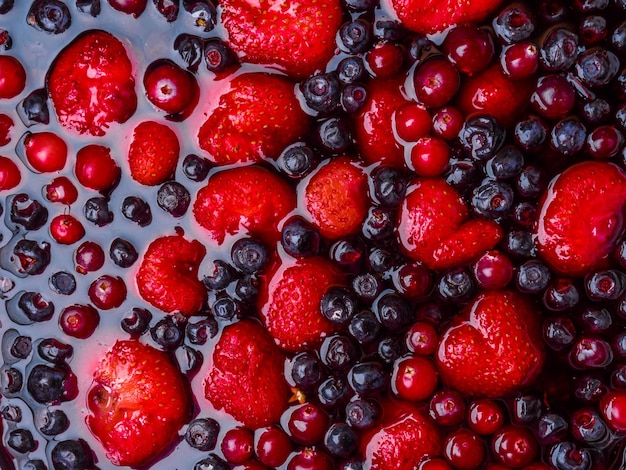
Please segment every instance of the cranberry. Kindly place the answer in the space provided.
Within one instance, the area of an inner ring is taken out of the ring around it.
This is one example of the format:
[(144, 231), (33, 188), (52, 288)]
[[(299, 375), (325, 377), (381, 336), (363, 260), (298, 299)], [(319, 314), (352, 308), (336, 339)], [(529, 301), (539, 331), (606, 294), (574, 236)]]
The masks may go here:
[(522, 80), (531, 77), (537, 71), (539, 64), (539, 50), (535, 44), (531, 42), (521, 42), (505, 48), (500, 55), (500, 63), (503, 73), (512, 80)]
[(421, 462), (417, 470), (453, 470), (449, 463), (445, 460), (441, 458), (429, 458)]
[(560, 75), (547, 75), (540, 78), (537, 83), (535, 90), (531, 96), (530, 101), (534, 109), (544, 117), (551, 119), (559, 119), (565, 117), (574, 107), (576, 100), (575, 91), (566, 78)]
[(521, 468), (531, 463), (538, 454), (538, 445), (533, 434), (529, 428), (508, 425), (497, 432), (492, 439), (492, 447), (493, 453), (497, 460), (504, 465), (514, 468)]
[(62, 138), (51, 132), (44, 131), (37, 133), (27, 133), (23, 140), (24, 150), (24, 154), (27, 161), (34, 170), (41, 173), (54, 172), (62, 170), (66, 164), (68, 153), (68, 146)]
[(71, 215), (67, 214), (61, 214), (53, 218), (50, 223), (50, 233), (54, 240), (61, 244), (70, 245), (80, 240), (85, 234), (85, 230), (80, 221), (79, 221)]
[(624, 135), (614, 126), (608, 125), (595, 128), (587, 137), (586, 147), (587, 151), (593, 158), (603, 160), (609, 159), (617, 155), (619, 151), (623, 149), (624, 145)]
[(423, 321), (418, 321), (413, 324), (406, 335), (406, 340), (408, 349), (416, 354), (425, 356), (433, 354), (436, 351), (438, 343), (438, 335), (434, 326), (430, 323)]
[(121, 277), (114, 277), (110, 275), (103, 275), (92, 282), (88, 290), (89, 297), (96, 307), (103, 310), (107, 310), (118, 307), (123, 303), (127, 295), (127, 290), (124, 281)]
[(485, 446), (479, 436), (469, 429), (464, 428), (460, 428), (448, 435), (445, 440), (444, 445), (444, 457), (458, 470), (471, 470), (476, 469), (484, 462), (486, 451)]
[(424, 265), (418, 262), (409, 262), (401, 266), (392, 273), (392, 281), (397, 292), (411, 299), (420, 299), (424, 298), (432, 291), (433, 283), (433, 273)]
[(77, 248), (74, 254), (74, 259), (76, 267), (76, 271), (83, 275), (84, 273), (96, 271), (104, 265), (105, 259), (105, 255), (103, 250), (100, 245), (94, 242), (86, 241)]
[(284, 431), (277, 427), (270, 427), (257, 431), (258, 435), (255, 441), (255, 450), (259, 461), (271, 468), (277, 468), (284, 464), (292, 451), (292, 447), (290, 439)]
[(70, 205), (76, 201), (78, 197), (78, 192), (71, 180), (64, 176), (60, 176), (53, 179), (49, 184), (44, 186), (44, 194), (47, 200), (51, 202), (59, 202), (68, 205)]
[(11, 130), (14, 125), (13, 121), (10, 116), (4, 114), (0, 114), (0, 147), (8, 144), (11, 140)]
[(477, 399), (472, 402), (468, 409), (468, 424), (472, 430), (482, 435), (488, 435), (493, 434), (499, 430), (504, 424), (504, 412), (501, 406), (497, 401), (490, 399)]
[(513, 277), (513, 264), (509, 257), (497, 250), (493, 250), (485, 253), (474, 263), (473, 268), (474, 276), (479, 286), (485, 289), (502, 289), (510, 283)]
[(240, 464), (248, 460), (253, 454), (253, 442), (254, 438), (252, 432), (246, 428), (238, 427), (226, 432), (222, 440), (221, 447), (222, 452), (227, 461), (233, 464)]
[(144, 86), (146, 90), (146, 96), (151, 103), (171, 116), (179, 115), (182, 118), (186, 117), (194, 108), (199, 96), (199, 90), (198, 85), (193, 75), (189, 72), (181, 68), (173, 62), (169, 60), (159, 60), (149, 65), (144, 76)]
[(398, 108), (394, 115), (395, 130), (399, 138), (406, 142), (414, 142), (428, 134), (432, 126), (431, 116), (424, 106), (416, 103), (409, 103)]
[(429, 404), (429, 412), (431, 417), (439, 424), (443, 426), (455, 426), (461, 424), (465, 418), (466, 410), (466, 405), (464, 397), (459, 393), (453, 390), (444, 390), (437, 391), (432, 397)]
[(445, 140), (437, 137), (422, 137), (412, 147), (410, 153), (410, 163), (408, 166), (420, 176), (427, 177), (433, 177), (441, 175), (448, 167), (450, 159), (450, 149)]
[(402, 67), (403, 53), (402, 49), (397, 44), (386, 42), (379, 42), (372, 47), (365, 55), (365, 61), (371, 73), (374, 77), (385, 78), (389, 78), (397, 74)]
[(7, 190), (12, 189), (19, 185), (21, 181), (21, 172), (19, 168), (14, 161), (7, 157), (0, 156), (0, 190)]
[(321, 441), (325, 433), (329, 423), (329, 418), (325, 410), (312, 403), (305, 403), (290, 410), (287, 419), (287, 428), (292, 438), (295, 442), (307, 445), (312, 445)]
[(438, 136), (448, 141), (456, 138), (464, 125), (465, 119), (462, 112), (458, 108), (451, 106), (445, 106), (435, 111), (432, 117), (433, 125), (433, 132)]
[(574, 344), (569, 354), (570, 364), (575, 368), (580, 369), (603, 368), (609, 365), (613, 359), (613, 353), (608, 342), (600, 338), (586, 337), (580, 337)]
[(70, 336), (81, 339), (85, 339), (90, 337), (98, 326), (100, 319), (98, 311), (90, 305), (76, 305), (69, 306), (62, 310), (59, 319), (59, 324), (63, 332)]
[(287, 470), (330, 470), (334, 468), (333, 463), (326, 453), (316, 448), (305, 448), (292, 456), (287, 465)]
[(139, 17), (145, 9), (147, 4), (147, 0), (108, 0), (109, 4), (116, 10), (120, 11), (127, 14), (131, 14), (135, 17)]
[(420, 401), (430, 397), (437, 388), (438, 380), (438, 373), (432, 361), (422, 356), (407, 356), (395, 361), (393, 367), (391, 382), (393, 393), (400, 398), (409, 401)]
[(488, 30), (469, 25), (459, 25), (449, 31), (442, 45), (443, 51), (446, 55), (449, 61), (454, 64), (460, 72), (470, 75), (486, 68), (490, 63), (494, 55), (495, 48), (491, 34)]
[(447, 60), (441, 57), (435, 57), (424, 62), (415, 69), (413, 79), (413, 83), (417, 100), (428, 107), (439, 107), (448, 103), (456, 93), (459, 87), (460, 79), (458, 70)]
[(610, 390), (602, 398), (600, 402), (600, 410), (604, 419), (611, 429), (620, 432), (626, 431), (626, 391), (616, 391)]
[(120, 168), (110, 154), (110, 149), (103, 146), (92, 144), (84, 147), (77, 152), (74, 172), (79, 182), (86, 188), (97, 190), (106, 190), (114, 186), (118, 182), (121, 172)]
[(4, 55), (0, 55), (0, 99), (9, 99), (15, 97), (24, 90), (26, 82), (26, 72), (20, 61), (12, 56)]

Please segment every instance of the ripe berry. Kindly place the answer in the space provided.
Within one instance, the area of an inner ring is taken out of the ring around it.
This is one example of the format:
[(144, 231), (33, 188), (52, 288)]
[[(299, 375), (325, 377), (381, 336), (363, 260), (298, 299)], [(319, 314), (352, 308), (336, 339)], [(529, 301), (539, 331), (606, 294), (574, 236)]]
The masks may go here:
[(35, 0), (32, 5), (28, 13), (27, 22), (30, 25), (44, 32), (54, 34), (60, 34), (67, 30), (71, 24), (71, 15), (67, 6), (61, 0)]
[(539, 67), (539, 50), (535, 43), (529, 42), (521, 42), (505, 48), (500, 55), (500, 64), (504, 75), (513, 80), (521, 80), (529, 78), (533, 76)]
[(585, 290), (588, 296), (591, 300), (598, 301), (616, 300), (621, 297), (626, 288), (626, 276), (619, 270), (610, 269), (589, 273), (585, 278)]
[(109, 256), (116, 265), (122, 268), (127, 268), (133, 265), (137, 260), (139, 255), (134, 246), (129, 242), (118, 237), (112, 241), (109, 250)]
[(504, 142), (506, 131), (493, 116), (487, 115), (479, 115), (468, 118), (459, 133), (459, 139), (464, 148), (469, 152), (474, 159), (481, 160), (486, 160), (494, 156), (501, 147)]
[(624, 135), (612, 125), (610, 126), (601, 126), (596, 128), (588, 134), (586, 145), (586, 150), (593, 158), (603, 160), (609, 159), (617, 155), (620, 150), (624, 147)]
[(341, 324), (345, 324), (349, 322), (356, 313), (357, 305), (357, 300), (351, 292), (347, 288), (333, 286), (329, 288), (320, 301), (320, 311), (327, 319), (334, 323)]
[(290, 410), (287, 421), (287, 428), (292, 439), (296, 442), (300, 444), (309, 446), (321, 442), (328, 427), (329, 417), (325, 410), (312, 403), (305, 403)]
[(77, 468), (90, 468), (94, 466), (93, 453), (88, 444), (82, 439), (76, 440), (65, 440), (58, 442), (52, 450), (51, 456), (51, 460), (55, 468), (64, 469)]
[(0, 58), (0, 99), (9, 99), (15, 97), (24, 90), (26, 82), (26, 72), (20, 61), (12, 56), (2, 55)]
[(432, 119), (433, 125), (432, 127), (434, 134), (448, 141), (456, 139), (464, 124), (465, 118), (462, 113), (458, 108), (451, 106), (444, 106), (433, 113)]
[(17, 428), (19, 429), (14, 429), (9, 432), (7, 438), (7, 445), (17, 452), (21, 454), (26, 454), (35, 450), (37, 446), (37, 444), (32, 434), (32, 432), (26, 429), (21, 429)]
[(340, 104), (340, 93), (341, 93), (339, 81), (337, 77), (334, 73), (327, 73), (313, 76), (304, 81), (301, 86), (302, 95), (307, 106), (317, 113), (324, 114), (328, 114), (339, 108)]
[(87, 241), (81, 244), (76, 250), (74, 254), (75, 270), (81, 274), (87, 274), (85, 273), (96, 271), (104, 265), (105, 257), (104, 252), (98, 243)]
[(508, 215), (513, 206), (514, 200), (514, 192), (509, 184), (499, 181), (488, 180), (473, 190), (471, 202), (472, 208), (477, 214), (486, 218), (496, 220)]
[(260, 462), (271, 468), (277, 468), (284, 464), (292, 450), (292, 445), (290, 440), (286, 433), (281, 428), (275, 427), (269, 427), (259, 431), (255, 439), (255, 452)]
[(122, 206), (122, 212), (125, 217), (143, 227), (149, 225), (152, 220), (152, 213), (149, 204), (139, 197), (135, 196), (129, 196), (124, 199)]
[(357, 56), (350, 56), (341, 60), (337, 66), (336, 72), (339, 79), (343, 84), (349, 84), (361, 81), (364, 77), (366, 73), (365, 66), (362, 59)]
[(21, 226), (27, 230), (34, 231), (39, 229), (44, 226), (48, 219), (48, 211), (39, 201), (31, 199), (26, 193), (20, 193), (13, 196), (10, 200), (10, 212), (9, 214), (11, 222)]
[(58, 243), (67, 245), (71, 245), (81, 239), (85, 234), (85, 230), (82, 224), (74, 217), (68, 214), (62, 214), (54, 217), (50, 223), (50, 233), (53, 239)]
[(381, 363), (377, 361), (369, 361), (367, 362), (360, 362), (354, 365), (350, 370), (348, 374), (348, 381), (353, 390), (361, 396), (377, 395), (387, 387), (388, 379), (387, 375)]
[(119, 180), (121, 172), (120, 168), (110, 154), (110, 149), (103, 146), (92, 144), (82, 148), (77, 152), (74, 171), (78, 180), (84, 187), (100, 191), (106, 190), (112, 188)]
[(198, 98), (199, 92), (198, 85), (193, 75), (189, 72), (181, 68), (173, 62), (169, 60), (160, 60), (150, 64), (147, 68), (143, 80), (144, 86), (148, 100), (155, 106), (164, 111), (169, 115), (183, 120), (194, 108)]
[(294, 454), (288, 462), (287, 465), (287, 470), (330, 470), (334, 468), (333, 463), (326, 453), (316, 448), (306, 448)]
[(382, 415), (382, 411), (380, 405), (374, 400), (356, 399), (349, 402), (346, 406), (346, 422), (352, 427), (359, 430), (363, 430), (370, 429), (378, 423)]
[(70, 425), (69, 418), (63, 410), (59, 409), (51, 410), (49, 409), (39, 415), (37, 420), (38, 422), (37, 426), (40, 432), (47, 436), (55, 436), (64, 432), (68, 429)]
[(178, 52), (182, 59), (187, 65), (187, 69), (192, 72), (196, 73), (203, 57), (204, 41), (199, 37), (188, 34), (181, 34), (174, 40), (174, 49)]
[(86, 200), (83, 210), (86, 219), (99, 227), (101, 227), (109, 224), (113, 221), (114, 215), (110, 209), (108, 204), (109, 200), (105, 197), (94, 197)]
[(67, 401), (73, 399), (73, 395), (76, 378), (71, 373), (67, 367), (62, 365), (52, 366), (38, 364), (30, 371), (27, 381), (27, 387), (28, 391), (34, 400), (42, 404), (52, 403), (58, 401)]
[(444, 390), (439, 391), (434, 394), (429, 403), (429, 414), (437, 423), (443, 426), (455, 426), (461, 424), (465, 418), (467, 408), (464, 397), (460, 393), (453, 390)]
[(530, 260), (519, 266), (516, 275), (516, 282), (519, 290), (526, 293), (536, 293), (543, 292), (547, 287), (551, 279), (551, 274), (549, 268), (539, 261), (535, 260)]
[(382, 205), (394, 207), (398, 205), (402, 200), (406, 192), (408, 182), (403, 174), (397, 168), (381, 166), (374, 169), (371, 176), (373, 181), (374, 189), (373, 197), (375, 202)]
[(201, 451), (209, 451), (214, 449), (216, 445), (220, 427), (218, 422), (211, 418), (198, 418), (190, 422), (185, 433), (185, 441), (192, 447)]
[(90, 305), (80, 305), (76, 304), (67, 307), (62, 310), (59, 319), (59, 324), (63, 332), (70, 336), (81, 339), (89, 338), (93, 333), (99, 324), (100, 318), (98, 311)]
[(76, 287), (76, 283), (75, 279), (73, 275), (69, 273), (61, 271), (53, 274), (50, 278), (49, 283), (52, 290), (57, 293), (63, 295), (70, 295), (75, 292)]
[(432, 126), (431, 115), (424, 106), (416, 103), (408, 103), (398, 108), (395, 113), (393, 119), (393, 123), (395, 126), (395, 130), (399, 138), (406, 142), (415, 142), (422, 137), (426, 136), (430, 131)]
[(391, 277), (394, 287), (398, 293), (410, 299), (416, 300), (425, 298), (431, 293), (433, 285), (433, 273), (424, 264), (417, 262), (407, 262), (394, 271)]
[(471, 402), (468, 409), (467, 421), (470, 428), (477, 433), (483, 435), (490, 435), (495, 433), (503, 426), (505, 417), (503, 409), (497, 401), (489, 399), (478, 399)]
[(204, 43), (203, 54), (205, 63), (207, 70), (216, 74), (222, 74), (229, 70), (238, 63), (236, 56), (230, 47), (223, 41), (215, 38), (214, 38)]
[(358, 112), (362, 108), (366, 101), (367, 97), (367, 93), (364, 86), (356, 83), (352, 83), (344, 86), (341, 92), (340, 102), (343, 109), (350, 114)]
[(371, 24), (367, 21), (361, 18), (347, 22), (342, 25), (339, 30), (339, 38), (341, 42), (340, 46), (342, 46), (345, 51), (352, 54), (357, 54), (365, 52), (369, 48), (372, 38), (372, 31)]
[(19, 168), (16, 163), (7, 157), (0, 156), (0, 191), (5, 190), (9, 190), (14, 188), (20, 184), (21, 180), (21, 172)]
[(626, 431), (626, 391), (610, 390), (602, 398), (600, 402), (600, 410), (605, 421), (612, 430), (620, 432)]
[(305, 257), (314, 255), (318, 252), (320, 244), (320, 236), (317, 230), (309, 223), (299, 217), (294, 217), (285, 224), (282, 230), (282, 235), (281, 242), (283, 247), (288, 254), (294, 257)]
[(222, 440), (221, 447), (221, 451), (228, 462), (234, 464), (240, 464), (248, 460), (253, 455), (254, 445), (254, 437), (251, 431), (242, 427), (237, 427), (227, 431)]
[(108, 0), (109, 4), (116, 10), (120, 11), (127, 14), (132, 14), (136, 18), (140, 16), (146, 8), (147, 0)]
[(102, 275), (91, 283), (88, 290), (89, 297), (94, 305), (98, 308), (103, 310), (107, 310), (121, 306), (127, 295), (127, 290), (124, 281), (121, 277), (114, 277), (110, 275)]
[(182, 165), (182, 170), (186, 177), (195, 182), (199, 182), (204, 181), (207, 177), (211, 168), (211, 164), (208, 159), (206, 159), (194, 154), (188, 154), (184, 159)]
[(565, 71), (571, 68), (575, 63), (578, 53), (578, 39), (577, 35), (563, 28), (556, 28), (549, 31), (543, 39), (540, 49), (540, 60), (544, 67), (551, 71)]
[(0, 147), (6, 145), (11, 142), (12, 138), (11, 137), (11, 131), (14, 125), (13, 119), (6, 114), (0, 114)]
[(371, 73), (375, 77), (384, 78), (388, 78), (393, 76), (401, 70), (403, 58), (403, 51), (398, 45), (390, 42), (378, 42), (366, 53), (365, 58), (366, 63)]
[(493, 57), (495, 49), (492, 36), (488, 30), (479, 28), (469, 25), (459, 25), (450, 30), (444, 40), (442, 46), (448, 60), (452, 63), (463, 73), (471, 75), (484, 69), (489, 65)]
[(497, 461), (509, 467), (516, 468), (522, 468), (531, 463), (537, 455), (538, 451), (538, 446), (534, 436), (529, 428), (508, 425), (497, 432), (492, 438), (491, 444), (494, 455)]
[(492, 24), (495, 33), (499, 40), (504, 44), (513, 44), (529, 38), (532, 34), (535, 28), (534, 20), (530, 12), (525, 8), (521, 6), (510, 6), (503, 9), (493, 21)]
[(317, 385), (322, 378), (322, 366), (316, 355), (312, 352), (308, 351), (303, 351), (292, 358), (290, 366), (290, 377), (295, 386), (306, 391)]
[(66, 164), (68, 153), (68, 149), (67, 145), (62, 138), (51, 132), (44, 131), (37, 133), (27, 133), (23, 140), (24, 151), (24, 155), (28, 163), (35, 171), (40, 173), (55, 172), (62, 170)]
[[(121, 321), (121, 328), (126, 332), (133, 336), (139, 336), (146, 332), (152, 319), (152, 315), (148, 310), (136, 307), (135, 306)], [(197, 344), (190, 339), (191, 344)]]
[(617, 74), (620, 68), (620, 61), (616, 55), (610, 51), (598, 48), (592, 48), (581, 53), (576, 59), (575, 70), (578, 77), (585, 85), (592, 87), (598, 87), (607, 85)]
[(572, 308), (577, 305), (580, 299), (580, 295), (577, 286), (569, 279), (558, 278), (554, 280), (548, 287), (544, 293), (543, 300), (544, 306), (548, 309), (554, 311), (564, 311)]
[(424, 62), (415, 69), (413, 80), (417, 101), (430, 108), (440, 107), (448, 103), (456, 93), (459, 87), (460, 79), (458, 70), (446, 59), (439, 57), (435, 57)]
[(356, 314), (352, 319), (349, 325), (349, 333), (361, 344), (367, 344), (371, 343), (378, 338), (382, 327), (375, 314), (369, 310), (365, 310)]
[(425, 321), (417, 321), (411, 326), (406, 335), (406, 341), (408, 349), (418, 355), (427, 356), (434, 353), (438, 344), (438, 335), (436, 329), (432, 324)]
[(49, 184), (44, 186), (44, 194), (47, 200), (51, 202), (58, 202), (63, 204), (70, 205), (76, 201), (78, 197), (78, 191), (72, 182), (64, 176), (60, 176), (53, 179)]
[(261, 271), (268, 261), (268, 253), (266, 248), (263, 243), (253, 238), (241, 238), (234, 243), (231, 250), (231, 258), (235, 267), (241, 271), (248, 274), (253, 274)]
[(604, 443), (610, 435), (608, 427), (606, 423), (598, 411), (592, 408), (584, 409), (575, 410), (570, 419), (571, 430), (574, 437), (580, 441), (588, 444), (595, 445)]
[(513, 263), (506, 255), (497, 250), (493, 250), (484, 253), (473, 265), (473, 274), (479, 286), (485, 289), (502, 289), (507, 286), (512, 279), (513, 275)]
[(464, 428), (460, 428), (448, 435), (444, 442), (444, 457), (451, 463), (453, 467), (459, 470), (472, 470), (477, 468), (484, 462), (486, 451), (485, 446), (479, 436), (469, 429)]
[(419, 176), (428, 177), (433, 177), (441, 175), (445, 171), (448, 166), (450, 158), (450, 149), (446, 141), (437, 137), (421, 137), (412, 147), (410, 153), (410, 161), (409, 168), (415, 171)]
[(411, 401), (421, 401), (431, 396), (436, 389), (438, 384), (438, 374), (433, 362), (428, 359), (421, 356), (408, 356), (400, 359), (394, 363), (391, 380), (392, 389), (394, 394), (401, 399)]
[(331, 455), (337, 457), (345, 458), (351, 455), (356, 449), (358, 445), (358, 438), (356, 434), (348, 424), (340, 422), (332, 424), (328, 429), (324, 438), (324, 445)]
[(186, 213), (191, 201), (191, 197), (189, 191), (181, 184), (175, 181), (169, 181), (160, 186), (157, 192), (157, 205), (162, 209), (177, 219), (181, 217)]
[(576, 95), (573, 88), (566, 78), (561, 75), (554, 74), (542, 76), (538, 81), (535, 89), (530, 98), (530, 102), (534, 109), (544, 117), (550, 119), (561, 119), (568, 115), (573, 108), (576, 102)]
[(33, 125), (38, 123), (43, 124), (49, 124), (49, 110), (47, 104), (48, 95), (45, 89), (37, 89), (26, 96), (18, 106), (17, 110), (20, 117), (27, 126)]
[(150, 328), (150, 335), (155, 342), (165, 350), (170, 351), (175, 349), (182, 344), (184, 337), (181, 327), (171, 316), (168, 316), (157, 322), (154, 326)]

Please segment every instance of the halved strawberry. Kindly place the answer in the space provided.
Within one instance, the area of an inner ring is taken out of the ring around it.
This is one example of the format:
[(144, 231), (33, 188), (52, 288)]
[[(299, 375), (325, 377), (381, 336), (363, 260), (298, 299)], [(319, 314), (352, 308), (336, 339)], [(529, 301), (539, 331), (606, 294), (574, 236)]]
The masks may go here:
[(275, 243), (280, 239), (279, 222), (296, 207), (296, 197), (294, 189), (275, 173), (261, 166), (252, 166), (232, 168), (213, 174), (205, 187), (199, 190), (193, 206), (193, 213), (197, 222), (207, 230), (212, 240), (221, 245), (227, 235), (232, 235), (244, 230), (268, 243)]
[(252, 430), (274, 423), (278, 423), (283, 412), (287, 409), (290, 391), (284, 376), (284, 356), (261, 325), (253, 321), (244, 320), (229, 326), (225, 327), (213, 351), (212, 361), (204, 385), (205, 396), (217, 410), (223, 410)]
[(141, 297), (152, 305), (168, 313), (178, 311), (186, 315), (193, 315), (201, 309), (206, 295), (206, 290), (198, 277), (199, 265), (206, 253), (204, 246), (196, 240), (188, 241), (181, 235), (172, 235), (158, 238), (151, 242), (147, 249), (136, 275), (136, 280), (139, 293)]
[(344, 275), (332, 261), (319, 257), (310, 257), (298, 260), (285, 260), (277, 263), (267, 275), (261, 277), (258, 302), (260, 315), (267, 329), (279, 346), (287, 351), (294, 352), (306, 347), (316, 347), (324, 337), (335, 330), (335, 325), (325, 318), (320, 311), (320, 301), (328, 289), (333, 286), (345, 285)]
[(471, 396), (502, 397), (531, 384), (542, 370), (544, 354), (539, 314), (530, 300), (518, 293), (510, 291), (484, 291), (477, 296), (457, 317), (452, 325), (442, 334), (436, 358), (438, 369), (445, 384)]
[(624, 232), (624, 212), (626, 208), (626, 173), (614, 163), (595, 161), (586, 161), (572, 166), (555, 177), (549, 185), (539, 204), (536, 231), (536, 238), (538, 253), (549, 266), (557, 272), (566, 276), (582, 276), (591, 271), (607, 265), (609, 256)]
[(229, 90), (220, 97), (219, 103), (199, 129), (198, 138), (200, 147), (207, 152), (208, 159), (219, 165), (223, 165), (241, 162), (256, 162), (266, 159), (276, 159), (283, 149), (306, 133), (308, 120), (295, 95), (293, 83), (281, 76), (261, 73), (248, 73), (236, 77), (231, 81)]
[(178, 139), (174, 131), (166, 125), (153, 121), (144, 121), (135, 128), (128, 154), (131, 175), (138, 183), (150, 186), (157, 185), (173, 178), (179, 158), (180, 146)]
[(58, 119), (62, 126), (82, 134), (98, 136), (105, 135), (111, 122), (125, 123), (134, 113), (137, 105), (133, 67), (123, 44), (110, 33), (99, 30), (90, 30), (81, 34), (59, 53), (50, 70), (47, 79), (47, 87)]
[(287, 0), (279, 2), (272, 0), (261, 0), (257, 2), (242, 0), (224, 0), (219, 3), (223, 10), (221, 18), (228, 35), (229, 44), (245, 62), (264, 64), (286, 71), (289, 75), (300, 78), (308, 77), (318, 70), (324, 70), (327, 62), (331, 58), (336, 47), (335, 38), (342, 21), (342, 14), (339, 0), (320, 0), (313, 2), (301, 0)]
[(86, 421), (91, 432), (102, 444), (111, 463), (118, 466), (141, 467), (153, 461), (179, 439), (179, 431), (190, 417), (191, 405), (189, 386), (177, 368), (170, 360), (167, 354), (137, 341), (128, 340), (116, 342), (101, 361), (94, 373), (93, 382), (87, 394), (87, 403), (89, 414)]

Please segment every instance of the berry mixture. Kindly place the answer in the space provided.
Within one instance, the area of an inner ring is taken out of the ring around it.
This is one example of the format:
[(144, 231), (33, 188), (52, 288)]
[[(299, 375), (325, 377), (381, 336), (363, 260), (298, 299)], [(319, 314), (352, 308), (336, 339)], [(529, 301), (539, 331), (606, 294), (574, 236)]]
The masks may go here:
[(0, 0), (0, 447), (1, 470), (264, 470), (623, 470), (626, 463), (626, 0)]

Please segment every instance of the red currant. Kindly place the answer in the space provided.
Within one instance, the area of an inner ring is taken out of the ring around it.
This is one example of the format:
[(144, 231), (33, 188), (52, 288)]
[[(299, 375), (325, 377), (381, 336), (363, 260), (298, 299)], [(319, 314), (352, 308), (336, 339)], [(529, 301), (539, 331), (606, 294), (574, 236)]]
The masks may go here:
[(513, 275), (513, 264), (509, 257), (497, 250), (491, 250), (483, 254), (473, 265), (473, 272), (479, 286), (485, 289), (502, 289), (507, 286), (512, 279)]
[(403, 54), (402, 49), (396, 44), (384, 42), (378, 43), (366, 53), (365, 58), (367, 64), (373, 76), (381, 78), (388, 78), (397, 74), (400, 70), (402, 66)]
[(147, 98), (153, 105), (171, 115), (180, 115), (180, 117), (186, 117), (193, 109), (198, 100), (199, 90), (198, 85), (193, 75), (189, 72), (181, 68), (173, 62), (168, 60), (160, 60), (149, 65), (144, 76), (144, 84)]
[(221, 450), (227, 461), (233, 464), (240, 464), (245, 462), (251, 458), (253, 454), (253, 445), (254, 437), (251, 431), (242, 427), (238, 427), (233, 429), (228, 430), (224, 436), (221, 445)]
[(466, 428), (459, 428), (447, 436), (444, 443), (444, 457), (458, 470), (473, 470), (479, 467), (484, 461), (486, 452), (485, 446), (479, 436), (472, 431)]
[(415, 142), (420, 138), (425, 136), (430, 132), (432, 125), (432, 119), (428, 110), (422, 105), (415, 103), (407, 103), (396, 110), (393, 118), (397, 135), (400, 139), (406, 142)]
[(424, 62), (416, 68), (414, 72), (413, 81), (416, 96), (418, 101), (428, 107), (439, 107), (448, 103), (456, 93), (459, 88), (460, 79), (458, 70), (446, 59), (439, 57), (435, 57)]
[(423, 137), (416, 142), (411, 149), (410, 154), (410, 163), (409, 168), (413, 169), (419, 176), (428, 177), (433, 177), (441, 175), (445, 171), (448, 166), (450, 158), (450, 149), (445, 140), (437, 137)]
[(295, 442), (306, 445), (312, 445), (321, 441), (328, 427), (329, 421), (329, 417), (326, 412), (315, 404), (311, 403), (305, 403), (291, 409), (287, 422), (287, 429)]
[(520, 427), (509, 425), (504, 427), (495, 434), (492, 439), (492, 446), (493, 454), (500, 463), (509, 467), (516, 468), (524, 467), (532, 462), (538, 453), (538, 445), (530, 429), (526, 427)]
[(414, 323), (407, 333), (406, 337), (408, 349), (416, 354), (425, 356), (433, 354), (436, 350), (438, 345), (438, 335), (434, 326), (430, 323), (423, 321), (419, 321)]
[(451, 106), (445, 106), (435, 111), (432, 117), (433, 127), (432, 127), (434, 134), (447, 141), (456, 139), (463, 126), (465, 119), (464, 115), (458, 108)]
[(468, 424), (471, 429), (482, 435), (489, 435), (498, 431), (504, 425), (504, 412), (498, 402), (490, 399), (476, 399), (470, 405), (468, 411)]
[(103, 250), (98, 243), (87, 241), (79, 246), (75, 252), (74, 257), (77, 272), (81, 274), (87, 274), (85, 273), (96, 271), (104, 265), (105, 259), (105, 255)]

